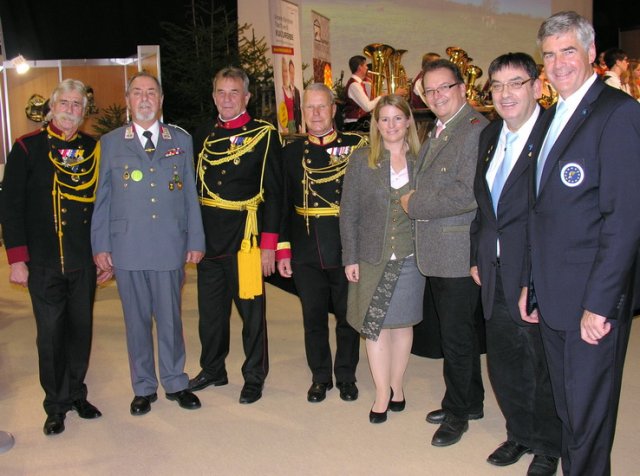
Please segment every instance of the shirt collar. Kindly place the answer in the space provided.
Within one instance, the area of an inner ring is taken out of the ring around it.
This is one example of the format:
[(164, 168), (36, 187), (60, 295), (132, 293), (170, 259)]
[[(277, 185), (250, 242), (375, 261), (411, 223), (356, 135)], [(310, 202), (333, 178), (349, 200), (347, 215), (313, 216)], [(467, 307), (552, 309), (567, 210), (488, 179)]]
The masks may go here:
[(234, 118), (224, 121), (219, 115), (217, 121), (218, 126), (227, 129), (236, 129), (241, 127), (247, 124), (251, 119), (251, 118), (246, 110)]
[(321, 136), (316, 136), (308, 133), (308, 141), (316, 145), (323, 145), (321, 146), (327, 145), (333, 142), (337, 139), (337, 133), (333, 128), (325, 134)]
[(158, 142), (160, 128), (159, 125), (159, 121), (156, 121), (152, 126), (147, 129), (144, 129), (139, 125), (134, 122), (133, 124), (138, 138), (143, 145), (144, 146), (146, 144), (147, 138), (143, 136), (143, 133), (148, 130), (152, 133), (151, 139), (155, 146)]

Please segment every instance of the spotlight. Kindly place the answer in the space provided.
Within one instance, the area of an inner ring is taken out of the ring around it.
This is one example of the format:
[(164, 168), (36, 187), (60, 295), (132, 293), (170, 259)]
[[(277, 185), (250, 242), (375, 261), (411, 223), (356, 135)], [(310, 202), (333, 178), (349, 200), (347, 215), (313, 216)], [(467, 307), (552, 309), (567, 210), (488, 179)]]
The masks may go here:
[(15, 68), (17, 73), (20, 74), (25, 74), (30, 68), (30, 66), (22, 55), (18, 55), (18, 56), (12, 59), (11, 62)]

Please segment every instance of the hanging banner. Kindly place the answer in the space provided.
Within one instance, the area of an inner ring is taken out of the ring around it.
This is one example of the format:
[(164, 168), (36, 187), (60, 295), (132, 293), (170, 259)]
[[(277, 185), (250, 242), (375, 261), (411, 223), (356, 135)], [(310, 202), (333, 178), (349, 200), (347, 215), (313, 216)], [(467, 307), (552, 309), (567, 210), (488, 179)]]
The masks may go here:
[(312, 22), (313, 26), (313, 41), (312, 50), (313, 72), (314, 82), (318, 82), (323, 83), (330, 88), (333, 88), (333, 83), (331, 65), (330, 36), (330, 19), (314, 11), (311, 11)]
[(303, 88), (302, 73), (302, 63), (300, 43), (299, 12), (298, 6), (283, 0), (270, 0), (270, 12), (271, 38), (275, 93), (279, 130), (283, 133), (300, 133), (304, 132), (301, 110), (301, 96), (300, 92)]

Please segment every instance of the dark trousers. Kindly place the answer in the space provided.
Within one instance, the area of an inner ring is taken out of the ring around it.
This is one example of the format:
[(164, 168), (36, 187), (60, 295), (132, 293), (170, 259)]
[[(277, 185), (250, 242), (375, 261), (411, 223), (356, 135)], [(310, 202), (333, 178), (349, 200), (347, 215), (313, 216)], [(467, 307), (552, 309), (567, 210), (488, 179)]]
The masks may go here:
[(336, 322), (336, 350), (334, 371), (337, 382), (356, 382), (355, 372), (359, 359), (359, 335), (346, 321), (348, 282), (342, 267), (327, 269), (323, 269), (318, 265), (292, 263), (293, 277), (302, 304), (305, 344), (307, 361), (312, 373), (313, 382), (320, 383), (332, 382), (332, 358), (329, 340), (329, 328), (328, 324), (329, 304), (332, 304)]
[(245, 382), (263, 384), (269, 369), (265, 299), (264, 294), (253, 299), (240, 299), (238, 295), (238, 280), (237, 259), (236, 254), (219, 258), (202, 260), (197, 267), (198, 273), (197, 286), (198, 290), (199, 332), (202, 348), (200, 362), (202, 370), (211, 376), (223, 378), (227, 376), (225, 360), (229, 352), (231, 304), (234, 302), (243, 322), (242, 337), (245, 356), (242, 372)]
[(467, 419), (468, 413), (480, 413), (483, 409), (484, 391), (481, 374), (479, 347), (474, 315), (479, 301), (479, 288), (471, 277), (453, 278), (429, 277), (429, 283), (433, 295), (435, 308), (439, 320), (441, 332), (441, 342), (444, 358), (443, 371), (446, 389), (442, 404), (444, 410), (460, 419)]
[(544, 315), (540, 321), (542, 337), (548, 361), (551, 380), (557, 411), (562, 423), (562, 467), (564, 475), (587, 476), (602, 476), (611, 474), (611, 461), (610, 454), (613, 444), (624, 362), (631, 324), (630, 320), (612, 320), (612, 330), (596, 345), (591, 345), (582, 340), (580, 330), (562, 331), (551, 329), (544, 321)]
[(29, 266), (28, 287), (36, 320), (40, 383), (45, 391), (44, 408), (47, 414), (64, 413), (70, 410), (72, 401), (87, 398), (87, 388), (84, 382), (88, 367), (92, 336), (93, 306), (96, 287), (96, 268), (92, 266), (64, 273), (57, 270), (35, 266)]
[(516, 323), (507, 309), (499, 266), (497, 270), (493, 310), (491, 317), (486, 323), (487, 359), (489, 376), (497, 401), (506, 421), (507, 438), (531, 449), (536, 454), (560, 457), (561, 425), (555, 409), (550, 379), (539, 326), (524, 323)]

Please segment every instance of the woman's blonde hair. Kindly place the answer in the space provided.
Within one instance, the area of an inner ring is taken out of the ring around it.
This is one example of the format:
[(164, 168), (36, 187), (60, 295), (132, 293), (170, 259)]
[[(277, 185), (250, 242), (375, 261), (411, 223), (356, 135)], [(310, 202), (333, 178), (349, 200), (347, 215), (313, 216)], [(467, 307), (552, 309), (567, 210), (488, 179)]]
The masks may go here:
[(384, 145), (378, 127), (378, 122), (381, 109), (386, 106), (393, 106), (400, 110), (410, 122), (406, 133), (405, 140), (408, 146), (410, 153), (415, 156), (419, 153), (420, 144), (415, 123), (410, 106), (403, 96), (396, 95), (387, 95), (381, 97), (377, 103), (372, 113), (372, 119), (370, 129), (370, 151), (368, 159), (368, 164), (370, 168), (377, 168), (384, 149)]

